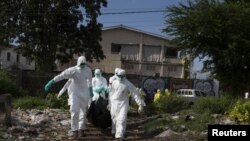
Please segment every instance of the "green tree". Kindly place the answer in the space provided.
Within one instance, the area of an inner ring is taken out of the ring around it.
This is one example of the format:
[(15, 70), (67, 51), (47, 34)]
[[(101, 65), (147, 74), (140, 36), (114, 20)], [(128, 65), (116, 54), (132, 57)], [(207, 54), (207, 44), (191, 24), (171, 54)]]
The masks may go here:
[(191, 77), (189, 77), (191, 64), (190, 58), (189, 60), (186, 56), (184, 59), (183, 57), (183, 61), (182, 59), (184, 67), (184, 78), (187, 79)]
[(203, 71), (209, 71), (221, 82), (226, 85), (236, 94), (246, 90), (250, 83), (250, 72), (249, 74), (250, 66), (250, 44), (250, 3), (244, 1), (230, 0), (223, 2), (219, 0), (198, 0), (190, 1), (190, 0), (185, 4), (181, 3), (175, 6), (169, 7), (167, 9), (166, 27), (163, 31), (175, 37), (175, 41), (183, 50), (191, 54), (192, 58), (198, 57), (202, 58), (207, 57), (209, 58), (203, 63)]
[(58, 59), (61, 63), (65, 63), (72, 59), (74, 54), (80, 54), (85, 53), (87, 60), (91, 61), (95, 58), (98, 62), (105, 57), (100, 44), (101, 38), (101, 32), (102, 24), (97, 22), (97, 17), (101, 14), (99, 9), (103, 6), (106, 7), (108, 1), (104, 0), (2, 0), (0, 3), (0, 44), (16, 43), (18, 47), (17, 50), (24, 56), (30, 60), (34, 60), (36, 63), (36, 69), (39, 70), (46, 71), (54, 69), (55, 65), (55, 60)]

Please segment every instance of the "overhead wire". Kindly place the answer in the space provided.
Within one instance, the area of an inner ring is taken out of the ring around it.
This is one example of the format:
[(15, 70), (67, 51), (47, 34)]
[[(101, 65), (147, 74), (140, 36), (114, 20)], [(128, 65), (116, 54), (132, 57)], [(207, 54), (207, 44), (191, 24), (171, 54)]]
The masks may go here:
[[(139, 14), (156, 13), (165, 12), (164, 8), (144, 8), (142, 9), (103, 9), (103, 10), (100, 16), (111, 15), (118, 15), (125, 14), (123, 15), (134, 14)], [(132, 21), (117, 21), (107, 22), (103, 21), (100, 23), (104, 24), (121, 23), (137, 23), (144, 22), (146, 23), (151, 22), (151, 25), (133, 25), (133, 27), (141, 27), (158, 26), (163, 26), (158, 24), (156, 25), (152, 25), (152, 23), (159, 21), (157, 20), (141, 20), (134, 21), (134, 20)], [(67, 11), (65, 10), (59, 10), (61, 11), (57, 11), (54, 13), (53, 12), (47, 13), (38, 13), (40, 14), (62, 14)], [(27, 13), (25, 14), (37, 14), (38, 11), (34, 10), (30, 10), (25, 12)], [(117, 11), (119, 12), (104, 12), (107, 11), (113, 11), (111, 10)], [(63, 24), (68, 24), (66, 23), (60, 23)], [(127, 11), (122, 11), (122, 10), (126, 10)], [(39, 12), (41, 12), (40, 10)], [(82, 12), (81, 14), (83, 14)], [(60, 13), (61, 12), (63, 13)]]
[[(130, 26), (135, 28), (140, 27), (156, 27), (163, 26), (163, 24), (159, 25), (159, 22), (163, 22), (161, 23), (165, 22), (160, 20), (161, 19), (153, 20), (138, 20), (124, 21), (120, 21), (120, 19), (116, 20), (118, 21), (101, 21), (101, 22), (104, 26), (108, 24), (110, 24), (109, 25), (113, 23), (113, 24), (118, 23), (118, 24), (125, 23), (131, 24), (128, 26)], [(107, 16), (118, 15), (125, 14), (123, 15), (140, 14), (157, 13), (162, 13), (167, 11), (163, 9), (165, 8), (150, 8), (150, 10), (145, 8), (146, 9), (130, 9), (130, 11), (108, 12), (104, 12), (104, 9), (102, 12), (101, 16)], [(143, 25), (140, 24), (132, 25), (134, 23), (143, 23)], [(151, 25), (146, 25), (149, 23)], [(157, 23), (153, 25), (152, 23)], [(119, 10), (117, 9), (112, 9), (115, 10)], [(128, 9), (123, 9), (126, 10)], [(156, 10), (153, 10), (154, 9)]]
[(110, 15), (125, 14), (136, 14), (143, 13), (141, 14), (148, 13), (154, 13), (161, 12), (165, 12), (165, 10), (151, 10), (147, 11), (133, 11), (119, 12), (105, 12), (100, 15)]

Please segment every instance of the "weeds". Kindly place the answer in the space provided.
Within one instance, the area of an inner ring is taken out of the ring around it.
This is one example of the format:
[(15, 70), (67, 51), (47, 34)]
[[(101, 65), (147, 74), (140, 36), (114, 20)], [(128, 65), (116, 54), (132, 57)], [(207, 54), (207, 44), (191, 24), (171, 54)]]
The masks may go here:
[(25, 96), (25, 97), (18, 98), (14, 99), (13, 106), (14, 108), (18, 108), (20, 107), (22, 109), (42, 109), (46, 107), (46, 100), (42, 98), (38, 97)]
[(229, 118), (236, 121), (245, 122), (250, 122), (250, 100), (238, 100), (235, 104), (231, 110), (229, 110), (228, 114)]
[(207, 111), (211, 113), (221, 114), (225, 114), (226, 111), (230, 109), (235, 102), (235, 98), (233, 98), (229, 96), (224, 96), (226, 97), (205, 97), (199, 98), (197, 99), (192, 107), (192, 110), (195, 112), (200, 113), (204, 113), (204, 111)]

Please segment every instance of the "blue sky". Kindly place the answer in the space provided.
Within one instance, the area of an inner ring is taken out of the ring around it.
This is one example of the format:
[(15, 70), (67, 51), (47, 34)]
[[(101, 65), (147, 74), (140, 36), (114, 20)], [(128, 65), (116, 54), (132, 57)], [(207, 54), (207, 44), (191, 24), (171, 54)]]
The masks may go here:
[[(105, 27), (113, 26), (122, 24), (131, 27), (149, 32), (160, 35), (167, 36), (166, 33), (162, 33), (162, 29), (167, 26), (165, 24), (165, 19), (166, 13), (164, 12), (153, 12), (121, 14), (112, 14), (115, 13), (125, 12), (146, 11), (158, 11), (166, 9), (166, 7), (170, 6), (177, 5), (180, 3), (186, 2), (186, 0), (108, 0), (108, 4), (107, 8), (102, 8), (101, 10), (103, 14), (98, 19), (103, 25)], [(197, 59), (195, 59), (194, 64), (193, 70), (196, 71), (201, 69), (202, 65), (202, 63)], [(204, 77), (202, 76), (197, 76), (200, 77)]]
[(104, 14), (106, 13), (128, 12), (141, 11), (155, 11), (164, 10), (168, 6), (174, 5), (184, 1), (185, 0), (108, 0), (108, 4), (107, 8), (102, 8), (102, 10), (101, 10), (103, 14), (99, 17), (99, 21), (106, 27), (123, 24), (127, 26), (139, 29), (161, 35), (165, 35), (166, 37), (166, 34), (161, 32), (164, 27), (165, 27), (164, 20), (165, 13), (163, 12), (158, 12), (140, 13), (118, 14)]

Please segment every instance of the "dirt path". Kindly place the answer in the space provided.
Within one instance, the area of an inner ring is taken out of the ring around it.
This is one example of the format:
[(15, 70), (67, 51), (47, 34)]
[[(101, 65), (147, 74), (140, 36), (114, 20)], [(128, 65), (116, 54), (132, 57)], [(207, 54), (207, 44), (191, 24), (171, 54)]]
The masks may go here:
[[(139, 140), (137, 141), (149, 140), (153, 140), (149, 138), (144, 136), (144, 131), (143, 126), (137, 124), (139, 123), (147, 117), (144, 115), (140, 115), (136, 114), (132, 113), (134, 114), (129, 114), (128, 119), (127, 125), (127, 129), (125, 135), (125, 140), (128, 141), (134, 141)], [(80, 140), (85, 140), (102, 141), (112, 141), (116, 139), (109, 133), (111, 133), (111, 129), (110, 128), (106, 129), (102, 129), (96, 128), (91, 124), (87, 124), (88, 126), (88, 128), (84, 137), (79, 139)]]
[[(151, 140), (151, 139), (144, 137), (144, 131), (142, 126), (138, 125), (134, 126), (135, 124), (142, 120), (146, 118), (146, 116), (142, 116), (136, 115), (138, 116), (132, 115), (134, 116), (129, 115), (131, 116), (128, 116), (128, 121), (127, 128), (125, 136), (125, 140), (135, 140)], [(113, 141), (114, 139), (110, 133), (111, 132), (110, 128), (104, 130), (98, 129), (94, 127), (90, 124), (88, 124), (88, 129), (86, 132), (86, 136), (79, 140), (92, 140)]]
[[(27, 111), (29, 112), (25, 111), (17, 112), (15, 110), (13, 114), (16, 120), (20, 120), (17, 124), (7, 129), (7, 134), (10, 138), (5, 141), (23, 141), (21, 140), (30, 141), (35, 141), (39, 140), (44, 141), (44, 140), (51, 141), (68, 141), (69, 136), (70, 132), (70, 122), (69, 124), (70, 115), (67, 111), (65, 112), (44, 112), (39, 111), (34, 114), (29, 114), (33, 112)], [(145, 141), (152, 140), (154, 139), (145, 136), (142, 121), (146, 119), (146, 115), (139, 115), (135, 112), (129, 112), (128, 117), (127, 128), (125, 136), (125, 141)], [(87, 129), (84, 137), (77, 139), (80, 141), (112, 141), (116, 139), (110, 134), (110, 128), (104, 130), (104, 129), (95, 128), (91, 123), (87, 123)], [(46, 117), (38, 124), (30, 124), (32, 119), (29, 118), (36, 118), (33, 116), (40, 116)], [(64, 125), (62, 121), (67, 121)]]

